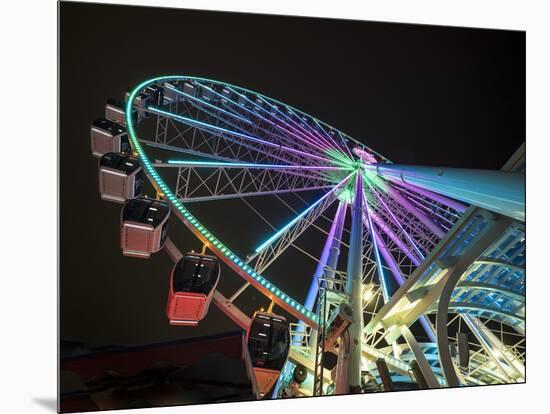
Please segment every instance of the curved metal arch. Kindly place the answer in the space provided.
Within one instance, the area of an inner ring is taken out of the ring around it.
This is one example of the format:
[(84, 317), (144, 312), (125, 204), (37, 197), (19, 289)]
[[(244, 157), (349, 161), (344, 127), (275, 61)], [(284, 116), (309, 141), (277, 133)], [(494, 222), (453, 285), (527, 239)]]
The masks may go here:
[(449, 302), (448, 310), (461, 310), (465, 309), (478, 310), (489, 313), (494, 314), (500, 315), (504, 317), (516, 320), (520, 323), (525, 322), (525, 317), (517, 314), (517, 313), (507, 311), (493, 307), (491, 307), (465, 302)]
[(447, 329), (449, 310), (451, 298), (456, 286), (466, 270), (491, 244), (513, 221), (511, 218), (503, 216), (496, 216), (494, 220), (490, 220), (487, 228), (477, 241), (460, 259), (460, 260), (449, 269), (446, 280), (440, 295), (437, 308), (436, 324), (437, 344), (441, 367), (449, 387), (456, 387), (460, 386), (461, 382), (456, 372), (450, 351)]
[(507, 261), (490, 257), (481, 257), (475, 262), (479, 264), (484, 264), (492, 266), (496, 266), (508, 268), (513, 271), (517, 271), (525, 273), (525, 267), (516, 265)]
[(508, 289), (503, 287), (496, 284), (477, 282), (462, 281), (457, 284), (456, 292), (462, 289), (468, 289), (485, 291), (494, 292), (505, 297), (516, 300), (521, 302), (525, 302), (525, 295), (522, 293), (512, 289)]

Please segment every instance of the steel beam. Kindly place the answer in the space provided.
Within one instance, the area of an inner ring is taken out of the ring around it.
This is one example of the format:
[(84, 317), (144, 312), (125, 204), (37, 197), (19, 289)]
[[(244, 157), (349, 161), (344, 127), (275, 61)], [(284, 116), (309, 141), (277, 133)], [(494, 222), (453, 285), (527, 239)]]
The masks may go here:
[[(418, 343), (408, 327), (402, 327), (401, 332), (413, 354), (429, 388), (439, 388), (439, 384), (429, 364)], [(387, 248), (383, 240), (379, 239), (375, 228), (370, 220), (368, 221), (375, 249), (378, 249), (384, 258), (390, 270), (399, 286), (403, 285), (405, 280), (400, 272), (395, 260)], [(425, 315), (421, 315), (420, 321), (430, 339), (435, 342), (436, 338), (431, 324)], [(380, 273), (380, 280), (383, 282), (384, 275)], [(379, 273), (384, 272), (379, 265)], [(384, 302), (387, 302), (387, 298), (384, 295)], [(367, 215), (369, 213), (367, 208)]]
[(481, 345), (493, 360), (503, 375), (511, 381), (525, 381), (525, 368), (523, 364), (517, 360), (515, 356), (510, 353), (500, 339), (495, 336), (479, 319), (470, 317), (468, 314), (461, 314), (462, 318), (476, 337)]
[(399, 183), (411, 184), (439, 194), (447, 196), (521, 221), (525, 221), (525, 173), (515, 172), (437, 167), (413, 166), (390, 164), (364, 165), (365, 169), (376, 172), (385, 179)]
[(455, 369), (450, 352), (448, 334), (447, 330), (449, 307), (449, 303), (453, 292), (458, 282), (468, 268), (476, 259), (480, 257), (483, 253), (506, 229), (512, 223), (512, 219), (503, 216), (499, 216), (491, 220), (484, 231), (468, 249), (458, 258), (456, 262), (447, 268), (447, 274), (440, 294), (437, 308), (436, 327), (438, 351), (441, 367), (447, 382), (448, 386), (453, 387), (459, 386), (460, 382)]
[(425, 356), (416, 339), (408, 327), (402, 327), (401, 330), (403, 336), (414, 355), (416, 361), (426, 381), (428, 388), (439, 388), (440, 385), (427, 360)]
[(385, 191), (404, 208), (410, 213), (428, 229), (435, 235), (440, 239), (444, 237), (445, 233), (432, 219), (422, 212), (416, 207), (407, 199), (395, 188), (390, 185), (386, 185)]
[(261, 273), (289, 247), (306, 230), (314, 223), (333, 202), (337, 200), (337, 191), (351, 180), (354, 173), (352, 173), (305, 210), (258, 247), (256, 248), (255, 252), (249, 255), (247, 259), (249, 264), (255, 259), (254, 267), (257, 272)]
[[(376, 238), (378, 244), (379, 250), (387, 264), (389, 269), (398, 285), (401, 286), (405, 283), (405, 279), (401, 273), (395, 259), (382, 239), (378, 235), (378, 234), (376, 229), (374, 225), (372, 230)], [(432, 342), (436, 341), (435, 333), (431, 323), (425, 314), (420, 317), (420, 322), (429, 338)]]
[(403, 187), (421, 195), (436, 202), (451, 208), (455, 210), (460, 213), (464, 213), (468, 206), (462, 203), (450, 198), (444, 196), (414, 185), (404, 182), (398, 183)]
[(349, 388), (350, 392), (359, 392), (361, 385), (361, 363), (363, 335), (362, 336), (363, 324), (363, 307), (362, 298), (363, 294), (362, 271), (363, 231), (362, 215), (363, 194), (362, 173), (356, 173), (356, 184), (354, 198), (351, 213), (351, 224), (350, 247), (348, 255), (347, 275), (345, 289), (347, 295), (349, 295), (353, 321), (351, 325), (348, 329), (350, 335), (349, 344), (349, 357), (347, 375)]
[[(251, 323), (251, 319), (239, 309), (228, 299), (223, 296), (220, 292), (216, 290), (213, 295), (213, 302), (218, 308), (238, 325), (245, 330), (247, 330)], [(164, 249), (175, 264), (184, 256), (175, 245), (170, 238), (167, 238), (164, 245)]]
[(312, 310), (319, 290), (319, 282), (328, 269), (335, 269), (340, 251), (340, 243), (342, 236), (344, 222), (346, 214), (346, 205), (342, 200), (339, 204), (321, 255), (312, 279), (304, 305), (307, 309)]

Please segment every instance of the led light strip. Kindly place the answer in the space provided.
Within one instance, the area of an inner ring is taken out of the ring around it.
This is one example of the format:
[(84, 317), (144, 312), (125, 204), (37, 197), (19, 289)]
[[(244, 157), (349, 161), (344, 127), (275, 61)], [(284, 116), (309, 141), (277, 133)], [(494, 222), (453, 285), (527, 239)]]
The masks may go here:
[(352, 172), (330, 191), (329, 191), (320, 198), (288, 223), (263, 243), (255, 249), (255, 252), (258, 253), (267, 247), (272, 242), (278, 238), (289, 228), (301, 219), (314, 208), (318, 205), (330, 195), (334, 193), (337, 188), (342, 186), (342, 184), (347, 182), (350, 177), (356, 173)]
[(246, 168), (269, 169), (287, 169), (310, 170), (347, 171), (351, 171), (352, 167), (313, 166), (291, 165), (264, 164), (244, 163), (222, 162), (217, 162), (181, 160), (168, 160), (167, 163), (170, 164), (197, 167), (230, 168)]
[(167, 81), (176, 80), (199, 79), (190, 77), (176, 76), (163, 76), (150, 79), (143, 82), (136, 86), (131, 92), (126, 103), (126, 122), (128, 132), (133, 149), (138, 155), (140, 161), (149, 176), (163, 193), (166, 198), (172, 205), (174, 209), (182, 215), (189, 224), (224, 255), (232, 262), (249, 275), (254, 280), (287, 305), (294, 310), (295, 315), (300, 319), (308, 319), (318, 324), (317, 315), (307, 309), (300, 303), (289, 296), (261, 275), (256, 272), (240, 258), (221, 242), (193, 216), (177, 198), (159, 175), (148, 158), (139, 141), (134, 128), (133, 120), (131, 115), (133, 102), (136, 96), (142, 89), (151, 84)]
[(224, 133), (258, 143), (298, 154), (311, 158), (330, 163), (332, 159), (325, 158), (296, 149), (285, 146), (260, 139), (259, 138), (236, 131), (220, 127), (219, 126), (196, 120), (169, 112), (150, 106), (146, 109), (153, 113), (159, 114), (169, 118), (171, 118), (181, 122), (187, 125), (202, 129), (212, 130), (222, 134)]

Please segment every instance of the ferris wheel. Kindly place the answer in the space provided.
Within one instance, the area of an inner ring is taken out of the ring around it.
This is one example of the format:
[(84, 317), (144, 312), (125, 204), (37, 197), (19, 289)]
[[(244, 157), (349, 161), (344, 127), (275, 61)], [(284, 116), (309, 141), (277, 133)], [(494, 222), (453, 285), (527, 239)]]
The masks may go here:
[[(174, 260), (167, 313), (170, 324), (195, 327), (207, 314), (211, 300), (248, 333), (249, 347), (261, 395), (284, 396), (289, 389), (300, 396), (396, 389), (524, 381), (524, 222), (516, 194), (495, 194), (510, 184), (499, 172), (477, 173), (478, 184), (490, 183), (479, 192), (471, 191), (471, 172), (397, 166), (380, 154), (332, 126), (293, 107), (253, 91), (214, 80), (185, 76), (164, 76), (146, 80), (128, 92), (124, 101), (108, 101), (105, 117), (94, 122), (91, 133), (93, 155), (100, 157), (100, 191), (103, 199), (124, 204), (121, 219), (121, 244), (124, 255), (145, 258), (164, 248)], [(203, 245), (203, 251), (182, 254), (169, 237), (168, 223), (176, 219), (185, 225)], [(248, 317), (236, 304), (248, 289), (254, 289), (266, 298), (266, 308)], [(225, 297), (218, 289), (224, 278), (236, 275), (243, 279), (242, 287)], [(238, 216), (224, 217), (228, 226), (220, 226), (213, 216), (223, 216), (234, 209), (239, 202)], [(462, 265), (454, 285), (443, 281)], [(155, 194), (145, 199), (145, 178), (150, 182)], [(292, 272), (298, 261), (308, 274)], [(297, 277), (306, 290), (295, 294)], [(221, 262), (230, 270), (231, 275), (219, 271)], [(470, 264), (453, 258), (473, 257)]]

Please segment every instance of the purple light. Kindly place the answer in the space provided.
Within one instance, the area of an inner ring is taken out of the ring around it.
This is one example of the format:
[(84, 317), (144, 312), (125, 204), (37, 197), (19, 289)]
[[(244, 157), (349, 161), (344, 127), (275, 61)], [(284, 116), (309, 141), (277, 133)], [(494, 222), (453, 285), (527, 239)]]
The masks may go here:
[[(369, 185), (370, 188), (380, 202), (384, 208), (390, 215), (394, 222), (399, 228), (403, 233), (409, 241), (420, 257), (423, 258), (423, 255), (410, 235), (404, 229), (399, 221), (395, 216), (391, 210), (383, 200), (378, 193), (373, 187)], [(422, 261), (415, 257), (415, 261), (414, 259), (413, 262), (416, 266)], [(409, 251), (412, 255), (408, 255), (409, 257), (414, 256), (407, 247), (405, 251)]]
[(390, 295), (382, 266), (380, 259), (380, 254), (378, 246), (378, 238), (371, 220), (370, 210), (366, 198), (365, 193), (363, 193), (363, 201), (365, 205), (367, 212), (367, 219), (368, 227), (371, 231), (372, 241), (376, 258), (376, 263), (378, 271), (379, 277), (383, 290), (383, 295), (385, 304), (389, 299)]
[[(325, 271), (326, 266), (335, 268), (338, 257), (336, 249), (338, 248), (342, 235), (347, 206), (344, 202), (340, 202), (327, 237), (318, 263), (312, 279), (304, 305), (306, 309), (313, 311), (313, 307), (319, 291), (319, 281)], [(293, 343), (298, 344), (304, 330), (303, 322), (299, 320), (296, 333), (293, 337)]]
[[(387, 246), (382, 239), (378, 237), (378, 233), (375, 227), (369, 219), (369, 227), (372, 233), (373, 239), (375, 242), (375, 246), (380, 252), (384, 258), (394, 278), (399, 286), (401, 286), (405, 283), (405, 279), (399, 269), (392, 254), (388, 250)], [(436, 337), (432, 327), (426, 315), (422, 315), (419, 320), (431, 342), (436, 342)], [(367, 205), (366, 198), (364, 203)], [(414, 264), (419, 265), (419, 262)]]
[[(318, 132), (313, 129), (311, 129), (319, 139), (326, 143), (327, 147), (329, 147), (335, 149), (340, 148), (340, 146), (329, 136), (331, 143), (321, 135), (317, 133)], [(277, 107), (276, 110), (278, 112), (298, 127), (304, 131), (304, 133), (308, 133), (308, 135), (310, 135), (310, 131), (309, 131), (300, 124), (286, 114)], [(317, 124), (318, 125), (319, 125), (316, 120), (314, 120)], [(333, 146), (335, 145), (336, 147)]]
[(388, 227), (380, 216), (376, 212), (371, 212), (371, 217), (376, 223), (392, 240), (407, 256), (417, 267), (421, 261), (399, 237)]
[(321, 255), (312, 279), (308, 293), (304, 305), (308, 310), (312, 310), (319, 288), (319, 280), (322, 276), (327, 265), (330, 255), (335, 243), (340, 243), (342, 235), (343, 225), (346, 213), (346, 203), (340, 202), (333, 221)]
[[(311, 145), (318, 146), (322, 144), (326, 145), (327, 144), (317, 140), (314, 142), (308, 140), (295, 134), (276, 124), (270, 120), (260, 115), (259, 113), (255, 112), (244, 106), (238, 106), (242, 109), (260, 118), (274, 126), (292, 135), (296, 138), (306, 142)], [(266, 112), (265, 109), (259, 106), (253, 102), (247, 97), (228, 87), (232, 91), (245, 99), (255, 106)], [(200, 85), (205, 88), (218, 95), (224, 97), (221, 95), (217, 92), (205, 85)], [(228, 101), (235, 105), (239, 105), (232, 101)], [(281, 121), (278, 117), (277, 120)]]
[(430, 191), (406, 182), (400, 182), (399, 185), (404, 187), (435, 201), (442, 204), (447, 206), (457, 211), (457, 212), (464, 213), (468, 206), (462, 203), (442, 195), (434, 193)]
[[(275, 116), (269, 112), (264, 108), (256, 104), (247, 97), (248, 96), (243, 95), (231, 88), (228, 88), (241, 97), (242, 97), (255, 106), (272, 116)], [(316, 137), (312, 135), (307, 134), (310, 139), (314, 139), (317, 144), (321, 143), (325, 145), (325, 148), (330, 148), (331, 144), (320, 136)], [(306, 132), (309, 132), (302, 127), (289, 117), (277, 108), (275, 109), (284, 116), (295, 124), (299, 126)], [(281, 119), (277, 117), (275, 118), (291, 128), (298, 133), (297, 129), (291, 126), (287, 123)], [(273, 108), (271, 104), (264, 99), (259, 96), (260, 99), (265, 102)], [(267, 119), (258, 114), (257, 115), (266, 121)], [(252, 113), (246, 106), (244, 109)]]
[(445, 232), (429, 218), (415, 207), (398, 192), (395, 188), (388, 184), (386, 191), (395, 199), (399, 202), (399, 204), (412, 214), (431, 231), (440, 239), (445, 236)]
[(292, 148), (267, 141), (235, 131), (230, 130), (214, 125), (175, 114), (152, 107), (148, 107), (147, 109), (152, 112), (166, 116), (188, 125), (202, 127), (223, 133), (225, 133), (249, 140), (280, 149), (302, 155), (309, 158), (314, 158), (329, 163), (333, 163), (332, 161), (326, 158)]

